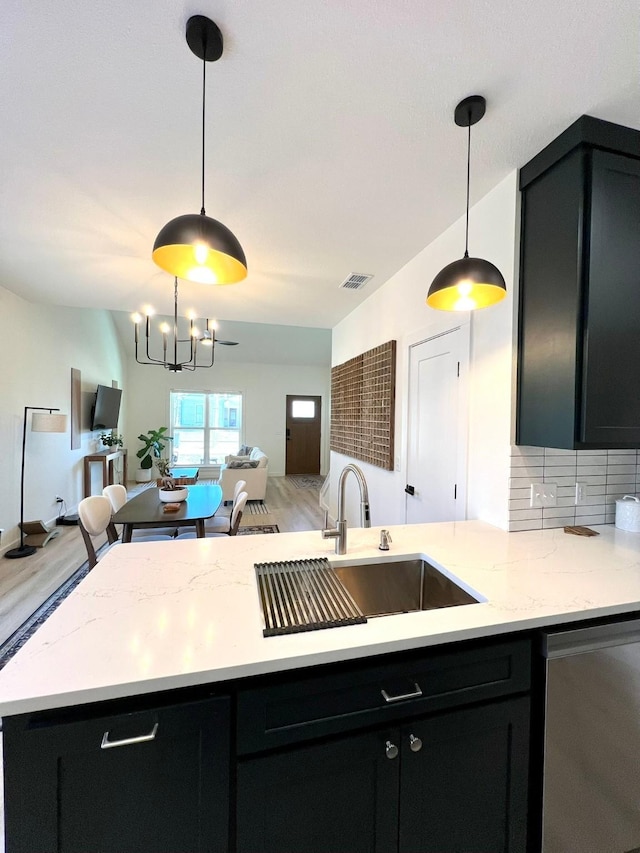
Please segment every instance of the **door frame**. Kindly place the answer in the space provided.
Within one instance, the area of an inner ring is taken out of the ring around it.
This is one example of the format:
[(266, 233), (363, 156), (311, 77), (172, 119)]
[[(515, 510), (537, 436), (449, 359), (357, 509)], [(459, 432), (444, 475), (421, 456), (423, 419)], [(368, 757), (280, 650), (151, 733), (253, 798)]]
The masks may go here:
[[(471, 323), (469, 318), (461, 322), (451, 318), (451, 323), (443, 327), (441, 324), (434, 324), (403, 337), (403, 355), (406, 359), (405, 373), (406, 391), (403, 413), (405, 427), (402, 431), (404, 446), (402, 451), (404, 484), (408, 483), (409, 455), (409, 437), (411, 404), (410, 393), (411, 351), (413, 347), (434, 340), (452, 332), (460, 330), (460, 371), (458, 389), (458, 420), (456, 482), (457, 484), (456, 521), (467, 520), (468, 474), (469, 408), (469, 393), (470, 389), (469, 372), (471, 341)], [(404, 493), (404, 517), (407, 524), (407, 502), (410, 496)]]
[(318, 401), (320, 413), (318, 420), (319, 431), (318, 438), (318, 470), (317, 474), (320, 475), (322, 471), (324, 422), (323, 421), (324, 413), (323, 398), (323, 394), (294, 394), (286, 393), (285, 398), (285, 436), (284, 459), (284, 470), (285, 476), (288, 476), (288, 456), (289, 448), (288, 441), (289, 407), (290, 400), (292, 401), (297, 399)]

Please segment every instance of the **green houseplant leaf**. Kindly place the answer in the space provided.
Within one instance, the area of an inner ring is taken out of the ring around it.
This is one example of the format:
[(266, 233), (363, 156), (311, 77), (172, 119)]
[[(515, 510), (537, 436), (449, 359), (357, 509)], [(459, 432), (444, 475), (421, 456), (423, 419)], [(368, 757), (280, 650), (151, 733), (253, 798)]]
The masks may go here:
[(140, 468), (145, 469), (150, 469), (153, 465), (154, 458), (159, 459), (166, 445), (169, 441), (173, 440), (171, 436), (166, 435), (168, 427), (162, 427), (156, 430), (149, 430), (146, 435), (141, 433), (138, 437), (143, 446), (138, 450), (136, 455), (140, 460)]

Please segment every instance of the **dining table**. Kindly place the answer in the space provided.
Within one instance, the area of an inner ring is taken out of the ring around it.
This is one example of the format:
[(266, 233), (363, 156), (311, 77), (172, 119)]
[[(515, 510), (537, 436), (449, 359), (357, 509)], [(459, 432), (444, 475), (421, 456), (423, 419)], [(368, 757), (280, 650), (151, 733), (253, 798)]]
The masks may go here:
[(205, 538), (205, 521), (213, 516), (222, 502), (222, 488), (216, 484), (198, 484), (187, 487), (187, 498), (179, 503), (179, 508), (174, 511), (165, 511), (167, 504), (160, 501), (157, 488), (150, 487), (129, 499), (112, 517), (113, 524), (123, 524), (122, 543), (131, 543), (132, 531), (137, 528), (180, 527), (195, 527), (197, 538)]

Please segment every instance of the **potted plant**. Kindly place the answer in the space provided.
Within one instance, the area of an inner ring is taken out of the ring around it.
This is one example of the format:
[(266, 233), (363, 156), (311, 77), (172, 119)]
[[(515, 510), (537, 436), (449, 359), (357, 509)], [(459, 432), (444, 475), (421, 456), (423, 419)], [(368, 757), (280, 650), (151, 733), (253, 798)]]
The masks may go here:
[(101, 433), (100, 438), (103, 446), (111, 448), (112, 447), (123, 447), (124, 443), (122, 435), (110, 432), (108, 433)]
[(150, 430), (145, 434), (141, 434), (137, 437), (142, 443), (142, 447), (138, 450), (136, 455), (140, 461), (136, 474), (136, 482), (149, 482), (151, 478), (151, 473), (153, 466), (154, 460), (159, 460), (168, 442), (172, 440), (171, 436), (166, 435), (168, 427), (162, 427), (156, 430)]
[(159, 497), (162, 502), (178, 503), (186, 499), (188, 494), (187, 488), (183, 486), (178, 486), (173, 478), (169, 476), (164, 476), (160, 479), (162, 484), (159, 489)]

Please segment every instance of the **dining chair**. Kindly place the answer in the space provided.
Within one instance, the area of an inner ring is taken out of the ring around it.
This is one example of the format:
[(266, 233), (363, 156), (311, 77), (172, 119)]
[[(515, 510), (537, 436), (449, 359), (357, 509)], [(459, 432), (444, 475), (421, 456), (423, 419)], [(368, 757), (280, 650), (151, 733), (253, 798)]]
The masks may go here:
[(113, 484), (105, 487), (102, 491), (103, 496), (107, 497), (111, 504), (113, 513), (117, 512), (128, 500), (128, 495), (126, 487), (120, 484)]
[(228, 516), (224, 515), (214, 515), (212, 518), (205, 520), (205, 527), (206, 535), (210, 534), (219, 533), (228, 534), (231, 524), (231, 519), (238, 497), (243, 490), (247, 482), (243, 480), (239, 480), (234, 489), (234, 495), (232, 507)]
[(93, 538), (106, 533), (109, 547), (119, 540), (115, 526), (111, 520), (112, 512), (111, 504), (105, 496), (91, 496), (81, 500), (78, 505), (79, 526), (87, 552), (89, 568), (93, 568), (97, 563), (97, 557)]
[[(132, 530), (132, 541), (137, 540), (144, 540), (151, 541), (161, 538), (175, 538), (179, 529), (175, 527), (165, 527), (161, 528), (145, 529), (144, 528)], [(124, 506), (128, 499), (128, 493), (126, 487), (120, 484), (113, 484), (105, 487), (102, 492), (103, 496), (109, 500), (112, 508), (112, 512), (115, 513)]]
[[(248, 497), (248, 492), (241, 492), (235, 500), (233, 509), (230, 518), (218, 519), (227, 522), (226, 529), (213, 529), (207, 526), (207, 522), (205, 522), (205, 538), (212, 538), (222, 536), (236, 536), (238, 531), (244, 508)], [(192, 539), (197, 538), (195, 531), (190, 531), (183, 533), (179, 533), (177, 539)]]

